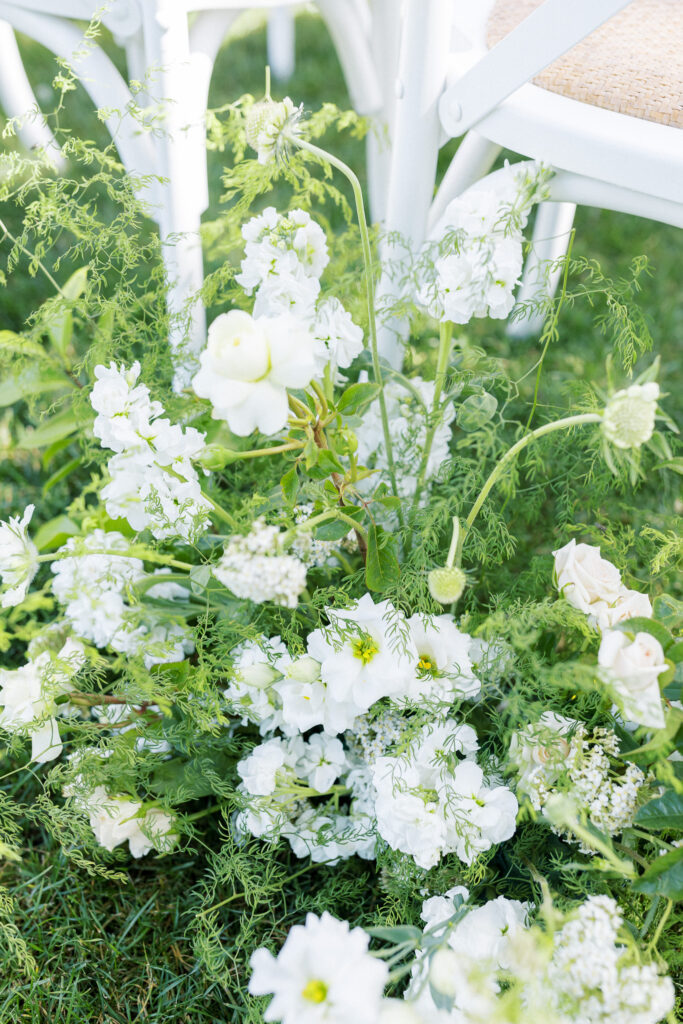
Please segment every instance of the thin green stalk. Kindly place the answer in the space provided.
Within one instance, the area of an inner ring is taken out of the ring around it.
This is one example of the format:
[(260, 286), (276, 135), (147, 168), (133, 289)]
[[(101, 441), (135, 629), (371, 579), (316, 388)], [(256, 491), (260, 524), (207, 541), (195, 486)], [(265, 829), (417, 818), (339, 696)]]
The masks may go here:
[(602, 415), (598, 413), (586, 413), (560, 419), (544, 425), (525, 435), (505, 453), (495, 466), (484, 485), (469, 514), (462, 530), (456, 557), (456, 566), (460, 568), (462, 557), (462, 550), (464, 542), (489, 493), (504, 473), (508, 466), (521, 451), (534, 441), (545, 435), (555, 431), (589, 423), (596, 423), (602, 421)]
[(664, 927), (673, 909), (673, 901), (667, 898), (667, 904), (658, 923), (652, 938), (647, 947), (648, 952), (655, 949), (660, 938)]
[[(326, 151), (297, 136), (291, 136), (291, 142), (339, 170), (348, 179), (353, 191), (360, 233), (365, 271), (368, 319), (374, 375), (375, 381), (379, 387), (379, 404), (390, 480), (394, 495), (398, 497), (393, 449), (383, 386), (383, 379), (378, 350), (375, 309), (373, 261), (368, 228), (361, 185), (356, 175), (345, 163)], [(400, 523), (403, 527), (403, 514), (399, 506), (398, 514)]]
[(241, 532), (241, 528), (238, 522), (224, 509), (219, 505), (203, 490), (201, 490), (201, 494), (212, 507), (217, 516), (230, 525), (232, 529), (238, 532)]
[(415, 494), (411, 510), (411, 517), (418, 506), (425, 481), (429, 458), (439, 420), (439, 406), (452, 346), (453, 324), (449, 321), (440, 323), (440, 337), (435, 380), (435, 387), (430, 416), (430, 421), (425, 440), (423, 452), (419, 467)]

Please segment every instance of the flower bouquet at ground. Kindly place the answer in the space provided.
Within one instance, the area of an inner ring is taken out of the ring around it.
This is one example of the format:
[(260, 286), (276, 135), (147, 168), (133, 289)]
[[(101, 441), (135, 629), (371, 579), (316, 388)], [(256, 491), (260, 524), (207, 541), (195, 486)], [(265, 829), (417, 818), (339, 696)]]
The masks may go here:
[[(505, 167), (452, 202), (430, 240), (416, 254), (368, 227), (359, 179), (320, 138), (358, 123), (328, 106), (304, 120), (296, 103), (269, 99), (235, 103), (211, 124), (213, 145), (232, 148), (235, 162), (224, 178), (227, 211), (206, 229), (209, 243), (226, 257), (207, 276), (201, 298), (214, 312), (203, 351), (170, 350), (158, 249), (138, 231), (133, 187), (102, 161), (101, 174), (120, 207), (118, 230), (94, 236), (95, 216), (68, 182), (49, 186), (17, 167), (6, 188), (27, 206), (24, 232), (10, 238), (14, 263), (27, 255), (57, 288), (19, 333), (2, 331), (3, 404), (19, 411), (6, 425), (10, 466), (33, 453), (24, 491), (10, 471), (12, 503), (0, 526), (1, 621), (0, 722), (11, 784), (0, 803), (3, 857), (18, 862), (27, 829), (43, 829), (73, 869), (117, 885), (145, 858), (147, 874), (162, 876), (175, 858), (200, 866), (191, 929), (198, 971), (225, 999), (225, 1020), (307, 1024), (584, 1024), (674, 1021), (683, 887), (683, 603), (674, 570), (682, 547), (674, 525), (680, 464), (667, 396), (679, 388), (674, 370), (644, 352), (650, 344), (634, 299), (637, 280), (610, 282), (594, 262), (568, 257), (559, 296), (541, 299), (547, 322), (536, 354), (517, 378), (508, 358), (471, 342), (469, 323), (529, 314), (514, 305), (532, 209), (547, 196), (548, 169), (527, 163)], [(543, 374), (546, 352), (559, 342), (562, 305), (590, 302), (605, 357), (603, 379), (570, 381), (561, 391)], [(14, 971), (43, 970), (9, 915), (0, 924)], [(74, 239), (60, 260), (83, 261), (66, 281), (46, 256), (64, 232)], [(329, 230), (329, 207), (342, 211), (344, 229)], [(158, 269), (141, 281), (141, 252)]]

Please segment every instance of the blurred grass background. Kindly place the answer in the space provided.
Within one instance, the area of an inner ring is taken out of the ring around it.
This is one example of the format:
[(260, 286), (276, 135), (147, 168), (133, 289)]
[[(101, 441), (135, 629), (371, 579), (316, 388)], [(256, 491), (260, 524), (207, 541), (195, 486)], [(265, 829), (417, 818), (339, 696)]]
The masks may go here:
[[(247, 1019), (201, 973), (192, 957), (193, 888), (202, 874), (202, 862), (179, 855), (157, 862), (152, 858), (127, 865), (127, 883), (106, 882), (80, 873), (43, 833), (28, 831), (21, 864), (5, 862), (0, 867), (0, 884), (7, 886), (15, 900), (14, 920), (40, 967), (38, 976), (22, 979), (6, 960), (0, 990), (0, 1024), (58, 1022), (62, 1024), (169, 1024), (206, 1024)], [(653, 273), (644, 279), (640, 299), (663, 363), (662, 380), (680, 381), (680, 340), (683, 335), (683, 307), (679, 297), (681, 233), (673, 227), (586, 207), (577, 211), (574, 255), (597, 259), (608, 276), (620, 277), (635, 255), (646, 254)], [(311, 110), (328, 100), (346, 108), (349, 102), (336, 55), (322, 24), (307, 14), (296, 19), (296, 71), (287, 86), (275, 86), (274, 95), (288, 93)], [(575, 379), (604, 380), (605, 341), (595, 330), (590, 309), (579, 305), (563, 309), (560, 343), (548, 351), (540, 401), (555, 400), (565, 385)], [(221, 49), (213, 79), (210, 104), (217, 108), (246, 92), (259, 96), (264, 89), (265, 33), (262, 23), (242, 22), (241, 30)], [(477, 320), (466, 329), (471, 341), (504, 361), (510, 376), (520, 377), (539, 357), (534, 341), (510, 342), (501, 323)], [(21, 330), (25, 317), (51, 293), (43, 277), (14, 276), (11, 287), (0, 290), (0, 329)], [(106, 146), (108, 136), (81, 87), (70, 98), (61, 122), (72, 131)], [(39, 101), (50, 110), (55, 63), (51, 55), (30, 40), (21, 39), (21, 49)], [(209, 152), (211, 204), (206, 220), (218, 215), (223, 154)], [(335, 151), (363, 175), (364, 144), (347, 138), (334, 142)], [(6, 794), (30, 800), (32, 784), (23, 772), (2, 781)], [(0, 215), (15, 234), (21, 226), (21, 210), (0, 203)], [(16, 496), (15, 510), (26, 503), (16, 473), (3, 481)], [(672, 415), (683, 405), (681, 385), (666, 403)], [(440, 156), (444, 166), (455, 148), (451, 143)], [(0, 267), (7, 257), (7, 242), (0, 242)], [(109, 52), (120, 65), (121, 54), (109, 43)], [(533, 375), (523, 385), (532, 391)], [(217, 836), (204, 837), (209, 847)]]

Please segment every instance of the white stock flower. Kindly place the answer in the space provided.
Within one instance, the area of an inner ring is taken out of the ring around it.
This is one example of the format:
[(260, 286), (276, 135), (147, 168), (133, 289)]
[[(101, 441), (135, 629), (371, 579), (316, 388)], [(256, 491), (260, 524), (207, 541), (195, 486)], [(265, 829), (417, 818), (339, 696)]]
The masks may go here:
[(632, 384), (628, 388), (618, 391), (610, 397), (605, 408), (601, 425), (603, 434), (615, 447), (626, 450), (640, 447), (649, 440), (654, 432), (658, 398), (660, 394), (659, 386), (655, 381), (642, 384)]
[(604, 677), (611, 687), (615, 698), (627, 719), (650, 728), (662, 728), (665, 722), (658, 677), (668, 669), (661, 645), (657, 639), (647, 632), (637, 632), (632, 640), (623, 632), (615, 630), (605, 630), (598, 653), (598, 665), (603, 669)]
[(243, 311), (233, 310), (216, 318), (209, 328), (207, 346), (200, 356), (200, 369), (192, 383), (197, 396), (211, 400), (213, 418), (226, 420), (234, 434), (246, 436), (258, 429), (263, 434), (274, 434), (286, 426), (289, 414), (287, 388), (302, 388), (309, 384), (315, 373), (314, 339), (306, 324), (295, 317), (285, 314), (275, 317), (253, 318)]
[(232, 535), (225, 543), (223, 553), (219, 561), (212, 569), (213, 575), (238, 597), (248, 599), (258, 603), (269, 601), (291, 608), (297, 607), (299, 597), (306, 585), (306, 567), (298, 558), (281, 549), (281, 535), (278, 527), (266, 525), (262, 517), (254, 521), (249, 535)]
[[(312, 632), (308, 638), (308, 653), (321, 664), (321, 677), (332, 700), (340, 704), (354, 707), (356, 715), (368, 710), (373, 703), (383, 697), (400, 694), (410, 682), (417, 659), (417, 653), (404, 616), (386, 600), (375, 605), (370, 594), (365, 594), (353, 607), (343, 610), (328, 610), (329, 626)], [(350, 727), (353, 721), (349, 721), (336, 731)]]
[(369, 938), (361, 928), (350, 929), (348, 922), (338, 921), (325, 911), (320, 918), (309, 912), (305, 926), (297, 925), (291, 929), (276, 959), (266, 948), (259, 948), (251, 957), (252, 974), (249, 983), (249, 992), (254, 995), (273, 994), (273, 998), (264, 1014), (264, 1021), (277, 1021), (288, 1024), (376, 1024), (388, 975), (388, 967), (368, 953)]
[(268, 796), (274, 792), (277, 784), (277, 776), (288, 764), (289, 759), (287, 745), (279, 738), (273, 738), (255, 747), (249, 755), (237, 763), (237, 771), (248, 793), (258, 796)]
[(85, 659), (83, 646), (76, 640), (69, 637), (57, 653), (45, 650), (17, 670), (0, 669), (0, 726), (11, 733), (26, 731), (30, 735), (32, 744), (32, 760), (42, 764), (60, 756), (62, 746), (57, 719), (58, 714), (69, 710), (67, 705), (57, 705), (56, 699), (72, 689), (72, 678), (82, 666)]
[(310, 737), (296, 764), (297, 776), (307, 779), (310, 786), (322, 793), (326, 792), (342, 774), (348, 766), (346, 753), (340, 740), (335, 737), (318, 733)]
[(248, 294), (263, 287), (267, 288), (275, 277), (315, 280), (319, 279), (329, 260), (325, 233), (306, 211), (298, 209), (291, 210), (286, 214), (279, 214), (274, 207), (268, 207), (260, 214), (247, 221), (242, 228), (242, 235), (246, 244), (240, 272), (235, 279)]
[(99, 364), (93, 369), (96, 380), (91, 392), (90, 402), (97, 415), (93, 425), (93, 433), (100, 439), (102, 447), (121, 452), (133, 445), (138, 443), (150, 420), (160, 415), (163, 410), (160, 403), (151, 401), (148, 388), (144, 385), (135, 385), (140, 373), (140, 363), (136, 361), (129, 369), (111, 362), (109, 367)]
[(329, 363), (334, 367), (346, 368), (363, 349), (363, 330), (355, 324), (350, 315), (338, 299), (329, 296), (318, 305), (312, 329), (318, 348), (318, 361), (320, 369)]
[(34, 511), (34, 505), (28, 505), (21, 518), (11, 516), (7, 522), (0, 521), (0, 576), (5, 587), (0, 604), (4, 608), (16, 606), (25, 599), (29, 587), (38, 570), (38, 550), (29, 537), (27, 528)]
[(279, 697), (274, 688), (275, 681), (280, 678), (281, 672), (277, 665), (279, 659), (290, 661), (287, 650), (278, 635), (269, 639), (263, 638), (238, 645), (232, 653), (234, 662), (228, 687), (224, 691), (224, 695), (230, 706), (231, 712), (242, 717), (242, 723), (252, 722), (258, 725), (262, 733), (273, 729), (282, 723)]

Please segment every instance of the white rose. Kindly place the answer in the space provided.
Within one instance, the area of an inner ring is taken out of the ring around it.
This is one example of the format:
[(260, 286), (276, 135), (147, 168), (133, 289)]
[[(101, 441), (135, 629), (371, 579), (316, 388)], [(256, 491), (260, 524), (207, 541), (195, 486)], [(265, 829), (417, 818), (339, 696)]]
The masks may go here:
[(623, 587), (615, 603), (609, 604), (603, 601), (589, 617), (591, 624), (603, 631), (612, 627), (617, 623), (636, 617), (651, 618), (653, 613), (651, 602), (646, 594)]
[(270, 359), (266, 334), (259, 322), (243, 311), (233, 310), (218, 317), (211, 325), (208, 332), (207, 352), (210, 357), (214, 371), (221, 376), (241, 381), (253, 382), (258, 380), (268, 372)]
[(658, 681), (658, 676), (667, 670), (663, 649), (658, 640), (649, 633), (638, 632), (633, 640), (620, 631), (606, 630), (603, 636), (598, 655), (598, 663), (605, 671), (605, 678), (612, 685), (615, 695), (626, 717), (639, 724), (654, 728), (662, 728), (665, 722)]
[(557, 587), (572, 606), (587, 614), (598, 614), (604, 610), (599, 603), (610, 605), (617, 600), (623, 588), (619, 571), (613, 564), (601, 557), (600, 548), (586, 544), (577, 544), (573, 538), (566, 546), (553, 552), (555, 559), (555, 574)]

